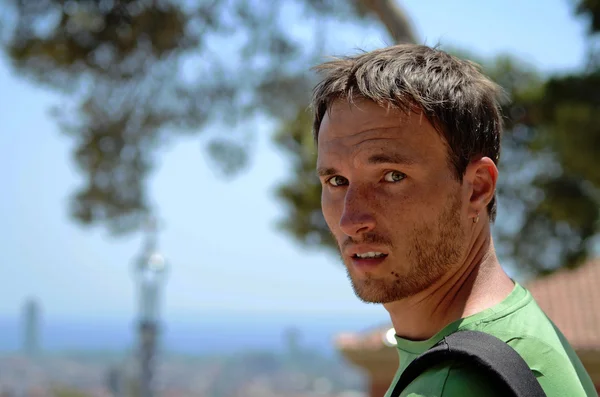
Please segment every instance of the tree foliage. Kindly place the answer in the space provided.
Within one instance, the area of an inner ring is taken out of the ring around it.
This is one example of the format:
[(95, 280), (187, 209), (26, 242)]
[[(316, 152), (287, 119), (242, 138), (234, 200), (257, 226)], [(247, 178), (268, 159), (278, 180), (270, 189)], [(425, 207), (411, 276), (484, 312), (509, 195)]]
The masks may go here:
[[(600, 17), (600, 2), (582, 1), (576, 5), (576, 12), (591, 21), (590, 60), (588, 68), (568, 75), (543, 76), (532, 67), (508, 56), (501, 56), (491, 60), (480, 59), (475, 55), (447, 49), (482, 65), (483, 71), (504, 88), (507, 99), (503, 104), (505, 131), (502, 142), (498, 196), (500, 211), (494, 232), (497, 236), (497, 248), (503, 258), (509, 260), (522, 277), (547, 275), (563, 267), (574, 268), (581, 264), (592, 254), (594, 237), (598, 235), (600, 223), (600, 172), (594, 161), (600, 153), (600, 121), (595, 116), (600, 110), (600, 63), (596, 62), (597, 55), (593, 50), (595, 35), (600, 28), (594, 24)], [(316, 149), (312, 140), (310, 116), (303, 109), (278, 134), (277, 141), (282, 149), (292, 158), (295, 176), (279, 188), (278, 194), (282, 201), (288, 204), (290, 216), (281, 222), (282, 228), (293, 235), (307, 247), (325, 248), (336, 253), (337, 248), (319, 211), (320, 185), (313, 171), (316, 160)]]
[(600, 109), (600, 65), (597, 61), (597, 34), (600, 30), (600, 2), (581, 0), (574, 4), (575, 13), (583, 18), (589, 25), (589, 56), (587, 67), (571, 73), (551, 75), (542, 84), (535, 94), (526, 99), (520, 117), (526, 121), (517, 133), (527, 136), (526, 146), (530, 154), (529, 161), (523, 163), (523, 167), (531, 167), (535, 172), (529, 183), (522, 186), (512, 186), (512, 202), (519, 202), (523, 210), (521, 227), (517, 232), (503, 237), (510, 248), (508, 253), (519, 261), (520, 265), (535, 274), (546, 275), (562, 267), (574, 268), (584, 262), (594, 251), (593, 243), (600, 230), (600, 173), (594, 163), (600, 153), (600, 120), (595, 116)]
[[(75, 143), (74, 159), (85, 180), (70, 202), (73, 217), (84, 224), (105, 226), (116, 234), (138, 230), (152, 206), (145, 184), (161, 147), (177, 136), (197, 134), (212, 125), (221, 126), (206, 137), (206, 148), (220, 171), (234, 173), (248, 161), (251, 130), (232, 133), (259, 112), (280, 121), (275, 140), (292, 162), (292, 176), (278, 188), (278, 198), (287, 205), (288, 215), (281, 221), (282, 228), (305, 246), (337, 250), (320, 211), (320, 185), (314, 173), (316, 154), (306, 105), (315, 77), (307, 70), (325, 54), (328, 38), (323, 28), (333, 21), (385, 27), (393, 41), (416, 41), (407, 18), (395, 0), (284, 0), (273, 2), (238, 0), (183, 1), (167, 0), (1, 0), (0, 19), (2, 46), (17, 74), (65, 95), (65, 102), (54, 111), (59, 124)], [(485, 61), (468, 54), (464, 55), (482, 64), (485, 72), (506, 89), (510, 101), (505, 102), (506, 132), (503, 141), (499, 195), (499, 219), (495, 227), (501, 255), (513, 259), (521, 271), (546, 274), (562, 266), (576, 267), (589, 255), (593, 238), (598, 234), (600, 173), (594, 163), (600, 146), (600, 121), (594, 116), (600, 109), (600, 65), (595, 38), (600, 28), (600, 1), (573, 0), (573, 11), (589, 24), (589, 61), (587, 69), (565, 75), (542, 76), (533, 69), (507, 56)], [(303, 20), (302, 29), (289, 27), (290, 18)]]
[[(312, 84), (308, 68), (324, 44), (321, 27), (330, 20), (368, 20), (373, 13), (368, 7), (372, 3), (381, 7), (386, 1), (311, 0), (270, 2), (239, 0), (182, 1), (176, 0), (1, 0), (0, 22), (3, 47), (13, 67), (20, 75), (65, 95), (65, 103), (54, 110), (62, 129), (75, 141), (74, 159), (85, 180), (73, 197), (71, 204), (72, 216), (83, 224), (107, 226), (113, 233), (125, 233), (138, 229), (152, 207), (145, 185), (159, 148), (177, 135), (198, 133), (211, 124), (219, 123), (226, 132), (258, 112), (280, 118), (288, 117), (305, 104)], [(248, 157), (248, 145), (252, 131), (236, 133), (212, 133), (207, 147), (219, 170), (232, 173), (242, 168)], [(292, 17), (303, 19), (305, 32), (293, 34), (285, 23)]]

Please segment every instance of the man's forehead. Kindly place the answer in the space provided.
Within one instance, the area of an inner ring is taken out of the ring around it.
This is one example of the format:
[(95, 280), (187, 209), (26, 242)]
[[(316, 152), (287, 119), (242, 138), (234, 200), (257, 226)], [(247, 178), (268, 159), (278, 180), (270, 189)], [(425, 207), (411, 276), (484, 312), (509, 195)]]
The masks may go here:
[(445, 154), (446, 150), (437, 131), (421, 113), (406, 113), (397, 109), (385, 109), (371, 102), (355, 105), (340, 101), (333, 105), (329, 116), (325, 116), (319, 132), (317, 166), (326, 167), (330, 163), (339, 160), (352, 158), (356, 161), (369, 163), (367, 159), (379, 154), (405, 158), (404, 163), (415, 163), (436, 153)]
[(375, 120), (388, 119), (392, 119), (400, 122), (407, 118), (408, 114), (400, 109), (390, 106), (386, 107), (378, 105), (374, 102), (366, 100), (359, 100), (351, 101), (339, 99), (331, 104), (323, 116), (325, 121), (339, 123), (352, 120), (354, 122), (359, 120), (366, 124)]
[(428, 131), (422, 131), (414, 126), (396, 122), (381, 122), (370, 125), (366, 125), (362, 128), (352, 125), (335, 125), (331, 124), (321, 130), (319, 136), (318, 149), (328, 150), (345, 147), (347, 148), (354, 147), (368, 148), (375, 147), (409, 147), (415, 145), (420, 147), (422, 140), (430, 140), (435, 137), (429, 135)]
[(340, 140), (333, 140), (324, 142), (318, 149), (317, 163), (321, 163), (324, 161), (336, 161), (337, 159), (350, 158), (367, 160), (367, 158), (376, 157), (380, 155), (391, 157), (395, 156), (399, 158), (401, 157), (406, 159), (413, 158), (417, 155), (412, 149), (413, 145), (404, 144), (401, 140), (393, 138), (379, 137), (365, 137), (357, 136), (364, 139)]
[(373, 102), (364, 100), (351, 103), (345, 100), (338, 100), (333, 103), (325, 114), (319, 130), (318, 139), (319, 145), (328, 141), (343, 138), (347, 138), (351, 140), (376, 139), (398, 139), (404, 130), (413, 130), (428, 122), (422, 113), (407, 112), (394, 108), (386, 108), (378, 105)]

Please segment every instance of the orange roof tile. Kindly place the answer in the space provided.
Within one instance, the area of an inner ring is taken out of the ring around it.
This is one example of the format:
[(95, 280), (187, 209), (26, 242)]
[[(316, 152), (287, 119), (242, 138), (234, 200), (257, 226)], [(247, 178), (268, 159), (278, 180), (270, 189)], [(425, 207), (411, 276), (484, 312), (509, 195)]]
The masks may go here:
[(563, 270), (543, 278), (530, 282), (526, 286), (542, 309), (563, 333), (576, 350), (600, 350), (600, 258), (590, 261), (574, 270)]
[(347, 332), (338, 334), (334, 338), (334, 344), (339, 348), (346, 350), (364, 349), (369, 350), (377, 350), (387, 346), (384, 341), (387, 331), (393, 326), (391, 324), (374, 327), (362, 332)]

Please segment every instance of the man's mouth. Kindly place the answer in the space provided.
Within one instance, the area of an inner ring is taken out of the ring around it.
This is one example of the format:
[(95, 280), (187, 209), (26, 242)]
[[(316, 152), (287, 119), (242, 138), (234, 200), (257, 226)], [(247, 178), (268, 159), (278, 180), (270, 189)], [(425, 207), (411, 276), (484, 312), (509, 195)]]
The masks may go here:
[(373, 251), (369, 251), (371, 252), (367, 252), (358, 254), (358, 253), (353, 255), (352, 257), (354, 258), (363, 259), (382, 258), (387, 256), (388, 255), (380, 252)]

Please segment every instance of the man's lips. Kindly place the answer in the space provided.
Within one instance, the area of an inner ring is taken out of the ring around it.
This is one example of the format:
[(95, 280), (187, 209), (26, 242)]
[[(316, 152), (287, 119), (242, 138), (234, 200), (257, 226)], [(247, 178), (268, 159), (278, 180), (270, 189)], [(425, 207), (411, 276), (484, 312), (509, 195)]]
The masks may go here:
[(345, 249), (344, 254), (351, 258), (355, 258), (362, 259), (366, 256), (373, 256), (369, 253), (374, 253), (379, 254), (376, 256), (384, 256), (384, 257), (388, 255), (388, 251), (384, 247), (372, 245), (352, 245)]
[(350, 257), (350, 262), (354, 268), (360, 271), (372, 271), (381, 264), (387, 259), (387, 255), (383, 255), (385, 256), (373, 257), (362, 258), (356, 256)]
[(344, 253), (355, 269), (362, 271), (370, 271), (385, 261), (389, 254), (388, 250), (381, 246), (369, 245), (352, 245), (347, 248)]

